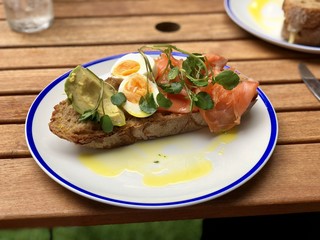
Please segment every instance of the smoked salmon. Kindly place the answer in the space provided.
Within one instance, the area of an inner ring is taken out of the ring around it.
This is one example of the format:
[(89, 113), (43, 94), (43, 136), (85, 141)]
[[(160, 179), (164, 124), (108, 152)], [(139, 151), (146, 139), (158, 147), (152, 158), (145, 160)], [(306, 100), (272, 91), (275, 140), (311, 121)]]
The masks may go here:
[(217, 133), (229, 130), (235, 126), (240, 124), (241, 117), (250, 105), (253, 99), (257, 96), (257, 92), (258, 82), (254, 81), (247, 80), (245, 81), (241, 81), (238, 86), (231, 90), (225, 90), (222, 86), (217, 84), (209, 85), (205, 88), (201, 89), (209, 93), (213, 100), (215, 104), (214, 108), (207, 110), (199, 110), (206, 123), (207, 123), (211, 132)]
[[(214, 103), (214, 107), (208, 110), (204, 110), (200, 108), (193, 108), (192, 111), (200, 111), (201, 114), (204, 120), (208, 125), (211, 132), (216, 133), (227, 131), (235, 126), (240, 124), (241, 117), (248, 108), (252, 102), (257, 96), (257, 89), (259, 85), (259, 81), (249, 80), (242, 77), (241, 80), (237, 86), (231, 90), (227, 90), (221, 84), (212, 84), (212, 80), (209, 80), (209, 84), (205, 87), (201, 87), (199, 88), (193, 87), (193, 91), (196, 92), (203, 91), (208, 93), (211, 97)], [(172, 102), (172, 106), (165, 111), (177, 113), (185, 113), (190, 112), (190, 100), (184, 90), (177, 94), (165, 94)], [(206, 66), (211, 69), (210, 78), (213, 75), (217, 75), (223, 71), (228, 61), (226, 58), (215, 54), (205, 54), (204, 57)], [(167, 78), (170, 67), (168, 62), (168, 58), (165, 54), (161, 54), (156, 60), (157, 69), (158, 69), (157, 81), (162, 83), (170, 81)], [(175, 59), (172, 55), (170, 57), (171, 65), (181, 68), (183, 61)]]

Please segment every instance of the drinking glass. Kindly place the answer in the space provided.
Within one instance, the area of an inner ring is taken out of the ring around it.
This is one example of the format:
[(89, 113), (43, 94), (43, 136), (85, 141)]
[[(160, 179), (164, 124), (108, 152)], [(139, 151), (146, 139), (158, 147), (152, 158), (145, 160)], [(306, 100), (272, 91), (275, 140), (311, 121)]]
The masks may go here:
[(37, 32), (44, 30), (48, 28), (52, 25), (54, 19), (53, 6), (52, 0), (3, 0), (5, 11), (7, 21), (11, 29), (18, 32), (30, 33)]

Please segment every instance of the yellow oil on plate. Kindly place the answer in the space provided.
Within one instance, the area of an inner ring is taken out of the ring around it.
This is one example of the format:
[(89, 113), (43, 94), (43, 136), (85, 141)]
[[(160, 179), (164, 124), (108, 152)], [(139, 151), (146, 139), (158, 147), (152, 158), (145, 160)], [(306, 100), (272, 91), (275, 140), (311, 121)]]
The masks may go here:
[[(191, 181), (195, 179), (203, 177), (213, 171), (213, 163), (207, 155), (219, 148), (218, 154), (223, 154), (223, 146), (231, 142), (236, 139), (236, 130), (219, 135), (206, 143), (202, 146), (195, 147), (196, 143), (188, 137), (175, 136), (168, 138), (163, 138), (146, 142), (139, 142), (133, 145), (123, 147), (120, 151), (116, 149), (106, 151), (90, 153), (81, 153), (79, 156), (80, 162), (89, 169), (97, 174), (107, 177), (119, 177), (128, 172), (132, 172), (138, 174), (143, 184), (152, 187), (159, 187)], [(207, 134), (203, 133), (198, 132), (198, 134)], [(209, 131), (207, 128), (203, 131)]]

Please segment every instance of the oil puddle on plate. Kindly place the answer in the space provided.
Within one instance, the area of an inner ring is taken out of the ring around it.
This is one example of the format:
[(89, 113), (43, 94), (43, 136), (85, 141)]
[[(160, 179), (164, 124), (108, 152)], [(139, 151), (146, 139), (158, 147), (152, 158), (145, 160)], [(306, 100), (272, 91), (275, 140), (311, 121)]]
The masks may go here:
[(281, 30), (284, 19), (284, 15), (282, 9), (283, 0), (253, 0), (249, 3), (248, 7), (248, 11), (256, 24), (268, 34), (278, 36)]
[(223, 134), (217, 135), (208, 134), (208, 129), (198, 131), (196, 139), (193, 134), (184, 134), (184, 137), (178, 136), (167, 137), (159, 139), (140, 142), (127, 146), (111, 150), (81, 153), (79, 157), (81, 163), (96, 174), (108, 177), (116, 177), (127, 172), (135, 173), (140, 175), (142, 180), (143, 184), (152, 187), (160, 187), (192, 180), (206, 175), (212, 171), (214, 167), (212, 163), (212, 152), (218, 155), (223, 154), (224, 149), (224, 145), (229, 143), (236, 139), (236, 129)]

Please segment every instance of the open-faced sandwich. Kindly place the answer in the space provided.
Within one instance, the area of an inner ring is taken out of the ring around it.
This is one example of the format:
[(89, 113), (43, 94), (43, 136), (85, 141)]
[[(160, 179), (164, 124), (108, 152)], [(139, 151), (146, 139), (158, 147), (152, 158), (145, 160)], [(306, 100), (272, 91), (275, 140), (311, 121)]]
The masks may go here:
[[(152, 46), (143, 46), (137, 52), (124, 55), (115, 62), (111, 69), (106, 69), (106, 72), (110, 71), (110, 76), (106, 79), (101, 79), (88, 69), (79, 65), (71, 72), (65, 82), (65, 91), (67, 98), (55, 106), (49, 124), (50, 130), (59, 137), (87, 147), (108, 149), (131, 144), (137, 141), (151, 139), (193, 131), (206, 127), (214, 134), (227, 131), (240, 124), (241, 117), (256, 102), (258, 82), (248, 78), (226, 65), (227, 59), (214, 54), (207, 54), (189, 53), (171, 45), (164, 44)], [(155, 58), (146, 54), (146, 50), (159, 50), (159, 55)], [(180, 55), (172, 54), (180, 51)], [(181, 53), (185, 56), (181, 58)]]

